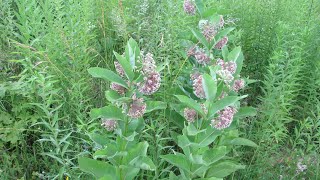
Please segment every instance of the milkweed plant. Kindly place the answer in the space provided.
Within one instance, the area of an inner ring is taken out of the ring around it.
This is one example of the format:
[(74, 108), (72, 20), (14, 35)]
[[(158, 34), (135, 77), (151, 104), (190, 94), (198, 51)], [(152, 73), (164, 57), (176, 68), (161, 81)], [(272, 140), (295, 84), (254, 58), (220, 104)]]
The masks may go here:
[(232, 156), (232, 150), (241, 145), (256, 147), (256, 143), (244, 138), (240, 138), (237, 128), (237, 124), (238, 120), (244, 117), (255, 115), (255, 110), (250, 107), (240, 107), (240, 101), (248, 96), (246, 95), (241, 96), (240, 92), (246, 85), (248, 81), (240, 75), (244, 58), (240, 47), (235, 47), (229, 52), (228, 40), (229, 42), (228, 34), (235, 28), (226, 26), (223, 16), (215, 14), (212, 10), (205, 10), (203, 4), (199, 1), (185, 0), (183, 5), (185, 13), (192, 16), (198, 12), (201, 17), (197, 28), (191, 28), (192, 37), (184, 42), (187, 49), (185, 55), (187, 60), (192, 64), (192, 68), (186, 68), (186, 77), (179, 79), (188, 79), (187, 84), (183, 84), (179, 86), (183, 93), (175, 95), (179, 103), (169, 105), (185, 119), (184, 127), (181, 134), (175, 138), (176, 142), (180, 149), (170, 154), (160, 156), (165, 160), (179, 169), (179, 174), (171, 172), (169, 179), (222, 179), (237, 170), (245, 168), (245, 166), (236, 162)]
[[(185, 79), (189, 79), (181, 87), (183, 94), (173, 94), (176, 103), (170, 102), (169, 107), (180, 114), (185, 119), (183, 128), (174, 139), (179, 148), (174, 149), (172, 154), (165, 154), (160, 157), (176, 167), (178, 171), (169, 173), (169, 179), (222, 179), (234, 172), (245, 167), (233, 159), (232, 152), (236, 146), (242, 145), (256, 147), (255, 143), (247, 139), (241, 138), (237, 129), (237, 122), (244, 117), (255, 115), (255, 110), (250, 107), (240, 107), (240, 101), (248, 96), (240, 94), (241, 90), (248, 84), (248, 80), (240, 76), (244, 57), (240, 47), (234, 47), (230, 51), (228, 34), (233, 31), (234, 27), (226, 27), (223, 16), (215, 14), (212, 10), (206, 10), (204, 5), (200, 1), (184, 0), (183, 7), (186, 14), (192, 16), (199, 14), (201, 18), (196, 28), (189, 28), (193, 38), (187, 39), (185, 44), (187, 49), (185, 54), (186, 60), (190, 62), (193, 68), (186, 68)], [(166, 102), (152, 101), (152, 95), (159, 90), (161, 83), (161, 75), (152, 54), (141, 52), (136, 41), (129, 39), (125, 51), (122, 55), (114, 52), (116, 59), (114, 66), (116, 72), (98, 67), (90, 68), (89, 72), (93, 77), (107, 80), (110, 84), (110, 90), (106, 91), (105, 95), (110, 105), (100, 108), (94, 109), (90, 112), (92, 118), (101, 120), (101, 126), (114, 135), (113, 138), (106, 139), (98, 135), (92, 135), (94, 140), (101, 146), (93, 155), (93, 159), (85, 157), (79, 158), (79, 165), (81, 170), (93, 174), (95, 178), (104, 180), (115, 179), (134, 179), (141, 170), (155, 171), (156, 167), (147, 153), (149, 144), (145, 141), (140, 142), (138, 137), (144, 128), (144, 115), (152, 111), (167, 108)]]
[[(146, 98), (156, 92), (160, 89), (161, 77), (152, 54), (140, 51), (137, 42), (130, 38), (127, 44), (124, 55), (114, 52), (117, 61), (113, 62), (116, 72), (103, 68), (95, 67), (88, 70), (93, 77), (105, 79), (110, 82), (110, 89), (105, 92), (106, 99), (109, 101), (110, 105), (101, 108), (93, 109), (91, 113), (92, 118), (101, 119), (101, 126), (115, 135), (115, 139), (108, 139), (103, 136), (96, 134), (91, 135), (94, 140), (103, 147), (96, 151), (93, 155), (95, 159), (83, 157), (79, 158), (79, 166), (83, 171), (91, 173), (98, 179), (132, 179), (138, 174), (141, 169), (155, 171), (155, 166), (151, 159), (147, 156), (147, 152), (149, 144), (146, 141), (138, 142), (138, 135), (144, 130), (144, 123), (143, 116), (148, 113), (154, 110), (166, 108), (166, 104), (159, 101), (151, 101)], [(103, 159), (103, 161), (97, 159)]]

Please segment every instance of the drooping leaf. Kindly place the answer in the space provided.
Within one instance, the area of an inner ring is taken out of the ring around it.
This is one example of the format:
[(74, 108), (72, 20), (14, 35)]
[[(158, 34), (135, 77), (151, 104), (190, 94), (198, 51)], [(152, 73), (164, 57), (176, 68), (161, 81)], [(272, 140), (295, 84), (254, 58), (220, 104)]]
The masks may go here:
[(122, 111), (121, 109), (115, 106), (111, 105), (107, 106), (104, 106), (106, 107), (92, 109), (90, 114), (92, 118), (103, 118), (119, 120), (123, 120), (123, 116)]
[(127, 77), (131, 82), (134, 78), (134, 73), (132, 68), (130, 64), (126, 59), (126, 58), (117, 53), (118, 52), (113, 51), (114, 54), (121, 65), (123, 69), (124, 70)]
[(216, 95), (217, 89), (217, 81), (213, 79), (213, 77), (207, 74), (203, 74), (203, 79), (202, 83), (203, 87), (206, 97), (206, 99), (210, 101), (214, 99)]
[(117, 177), (116, 175), (116, 171), (115, 167), (105, 162), (100, 161), (84, 157), (82, 157), (78, 159), (80, 169), (84, 171), (85, 172), (93, 174), (96, 178), (109, 177)]
[(93, 77), (100, 78), (113, 82), (126, 88), (128, 88), (127, 84), (120, 76), (116, 74), (112, 71), (102, 68), (98, 67), (88, 68), (89, 75), (90, 73)]

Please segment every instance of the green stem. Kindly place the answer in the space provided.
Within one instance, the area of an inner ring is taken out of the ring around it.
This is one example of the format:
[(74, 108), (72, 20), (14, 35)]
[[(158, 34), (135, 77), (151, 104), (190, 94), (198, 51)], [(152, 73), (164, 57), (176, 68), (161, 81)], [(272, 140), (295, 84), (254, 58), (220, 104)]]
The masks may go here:
[[(129, 120), (127, 116), (126, 115), (124, 120), (125, 120), (124, 132), (123, 130), (122, 136), (125, 137), (127, 133), (129, 122)], [(121, 147), (120, 149), (122, 153), (125, 150), (126, 146), (126, 141), (123, 137), (121, 140)], [(122, 170), (119, 166), (118, 168), (119, 168), (120, 179), (123, 180), (124, 178), (122, 174)], [(123, 160), (124, 160), (122, 156), (120, 163), (121, 166), (123, 164)]]

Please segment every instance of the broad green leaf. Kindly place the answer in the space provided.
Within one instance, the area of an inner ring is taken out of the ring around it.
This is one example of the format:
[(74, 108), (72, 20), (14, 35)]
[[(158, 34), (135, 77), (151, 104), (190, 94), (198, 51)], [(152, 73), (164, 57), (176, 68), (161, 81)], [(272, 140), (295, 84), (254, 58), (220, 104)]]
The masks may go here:
[(234, 105), (235, 103), (241, 99), (245, 98), (246, 97), (248, 96), (228, 96), (224, 98), (211, 105), (211, 109), (209, 109), (209, 118), (213, 118), (214, 114), (218, 111), (223, 109), (228, 106)]
[(213, 77), (207, 74), (203, 74), (203, 79), (202, 83), (206, 97), (206, 99), (210, 101), (214, 99), (216, 95), (217, 89), (217, 81), (213, 79)]
[(207, 40), (202, 33), (197, 30), (193, 29), (191, 29), (191, 30), (193, 34), (198, 40), (200, 42), (207, 48), (209, 47), (209, 44)]
[(225, 29), (221, 31), (215, 36), (214, 41), (211, 41), (210, 48), (211, 49), (224, 37), (228, 35), (228, 34), (236, 28), (233, 27), (229, 27), (231, 28), (225, 28)]
[(226, 146), (221, 146), (219, 147), (207, 150), (203, 155), (203, 159), (206, 163), (207, 166), (208, 164), (208, 166), (212, 164), (225, 157), (226, 153), (227, 153)]
[(90, 73), (93, 77), (100, 78), (113, 82), (126, 88), (128, 88), (127, 84), (120, 76), (116, 74), (112, 71), (102, 68), (98, 67), (88, 68), (89, 75)]
[(194, 100), (186, 96), (182, 95), (175, 95), (180, 101), (181, 102), (190, 108), (191, 108), (195, 110), (202, 115), (204, 115), (204, 113), (200, 105)]
[(176, 154), (161, 155), (160, 157), (166, 161), (176, 166), (177, 167), (189, 172), (190, 172), (190, 167), (191, 165), (186, 156), (180, 153), (174, 153)]
[(237, 69), (234, 75), (235, 76), (239, 75), (242, 69), (244, 57), (242, 52), (241, 52), (237, 59), (235, 61), (237, 65)]
[(228, 54), (228, 58), (225, 60), (230, 61), (236, 61), (240, 55), (241, 53), (241, 47), (239, 46), (237, 47), (236, 47)]
[(228, 50), (228, 46), (223, 46), (222, 51), (222, 56), (224, 60), (228, 60), (229, 51)]
[(235, 145), (241, 145), (245, 146), (258, 147), (258, 145), (252, 141), (244, 138), (237, 138), (233, 139), (230, 143), (230, 144)]
[(214, 177), (219, 178), (223, 178), (240, 169), (244, 169), (246, 167), (243, 165), (237, 164), (233, 162), (229, 161), (225, 161), (213, 165), (209, 168), (206, 174), (206, 178)]
[(107, 90), (109, 91), (105, 91), (105, 96), (108, 101), (113, 102), (117, 101), (120, 97), (121, 99), (121, 97), (117, 92), (112, 90)]
[(130, 81), (133, 81), (134, 77), (134, 73), (132, 68), (130, 64), (126, 59), (126, 58), (117, 53), (118, 52), (113, 51), (114, 55), (115, 55), (117, 60), (118, 60), (122, 67), (125, 72), (125, 73), (127, 77)]
[(205, 147), (212, 143), (221, 133), (221, 131), (219, 131), (209, 126), (210, 127), (207, 127), (206, 131), (198, 134), (198, 138), (197, 143), (198, 143), (200, 147)]
[(122, 170), (123, 168), (123, 173), (125, 174), (124, 176), (124, 180), (131, 180), (135, 179), (135, 176), (136, 178), (140, 170), (141, 169), (130, 166), (121, 166)]
[(167, 103), (160, 101), (147, 101), (146, 105), (147, 104), (146, 114), (147, 113), (148, 113), (152, 111), (157, 110), (166, 109), (167, 105)]
[(96, 178), (109, 177), (117, 177), (116, 175), (116, 171), (115, 167), (105, 162), (99, 161), (84, 157), (82, 157), (78, 159), (80, 169), (84, 171), (85, 172), (93, 174)]
[(99, 179), (100, 180), (114, 180), (114, 177), (109, 175), (107, 176), (105, 176)]
[(154, 164), (150, 158), (146, 156), (139, 156), (135, 158), (134, 158), (129, 164), (133, 166), (144, 170), (148, 170), (155, 171), (156, 168)]
[(199, 130), (193, 125), (195, 124), (190, 124), (186, 127), (187, 135), (190, 136), (194, 136), (198, 134), (199, 133), (206, 131), (205, 129)]
[(108, 135), (107, 137), (106, 134), (90, 133), (92, 134), (89, 134), (90, 139), (96, 143), (102, 146), (103, 148), (109, 141)]
[(106, 107), (92, 109), (90, 114), (92, 118), (103, 118), (119, 120), (123, 120), (123, 116), (122, 111), (121, 109), (115, 106), (110, 105), (108, 106), (104, 106)]
[(256, 116), (257, 113), (255, 108), (251, 107), (241, 107), (238, 112), (237, 112), (235, 116), (240, 118), (252, 116)]
[(137, 43), (134, 39), (130, 38), (127, 44), (125, 51), (126, 57), (127, 59), (130, 63), (132, 69), (135, 69), (137, 57), (140, 56), (140, 51), (139, 47)]
[(203, 16), (204, 10), (205, 8), (202, 0), (195, 0), (195, 3), (198, 11), (201, 16)]
[(136, 146), (131, 147), (128, 153), (128, 157), (127, 155), (126, 160), (128, 163), (134, 159), (140, 156), (146, 156), (147, 154), (147, 150), (149, 145), (148, 142), (144, 141), (145, 142), (140, 142), (135, 145)]

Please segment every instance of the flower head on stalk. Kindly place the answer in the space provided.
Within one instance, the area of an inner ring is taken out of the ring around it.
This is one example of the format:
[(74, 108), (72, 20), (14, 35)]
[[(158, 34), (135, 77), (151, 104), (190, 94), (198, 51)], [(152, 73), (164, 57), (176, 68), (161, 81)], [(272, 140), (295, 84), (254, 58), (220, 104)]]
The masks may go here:
[(242, 79), (238, 79), (240, 80), (235, 80), (233, 86), (232, 87), (232, 91), (233, 89), (236, 93), (237, 92), (241, 89), (244, 88), (245, 84), (245, 81)]
[(184, 2), (183, 7), (185, 12), (190, 15), (195, 15), (196, 11), (196, 8), (194, 2), (191, 0), (184, 0)]
[(217, 49), (221, 50), (228, 42), (228, 37), (226, 36), (224, 37), (215, 45), (215, 49)]
[(205, 94), (202, 83), (202, 75), (200, 73), (196, 72), (196, 73), (191, 74), (191, 79), (193, 83), (193, 91), (196, 96), (201, 99), (204, 99), (206, 97)]
[(217, 129), (222, 130), (220, 129), (224, 129), (230, 126), (233, 120), (234, 115), (237, 111), (236, 108), (229, 106), (222, 110), (218, 111), (218, 117), (216, 118), (211, 120), (211, 126), (212, 126)]
[(127, 89), (115, 83), (111, 83), (110, 86), (110, 88), (118, 93), (118, 94), (123, 95), (125, 94), (126, 90)]
[(193, 109), (189, 108), (185, 108), (184, 111), (184, 116), (186, 120), (190, 123), (196, 122), (195, 121), (197, 118), (197, 112)]
[(114, 61), (115, 68), (117, 73), (123, 78), (125, 78), (125, 72), (123, 68), (119, 62), (118, 61)]
[(142, 94), (149, 95), (150, 95), (156, 92), (160, 87), (160, 82), (161, 80), (160, 73), (159, 73), (155, 71), (150, 73), (145, 77), (144, 78), (144, 82), (141, 87), (140, 85), (139, 92), (141, 92)]
[(102, 121), (101, 126), (105, 128), (106, 130), (110, 131), (114, 131), (117, 127), (118, 124), (116, 120), (103, 118)]
[(194, 52), (194, 56), (197, 62), (202, 65), (206, 65), (210, 63), (210, 58), (207, 54), (204, 49), (198, 48), (200, 49), (198, 49)]
[(136, 118), (135, 119), (139, 118), (143, 116), (146, 110), (146, 103), (145, 103), (143, 98), (137, 98), (135, 93), (132, 97), (132, 102), (129, 106), (128, 114), (127, 115), (132, 118)]

